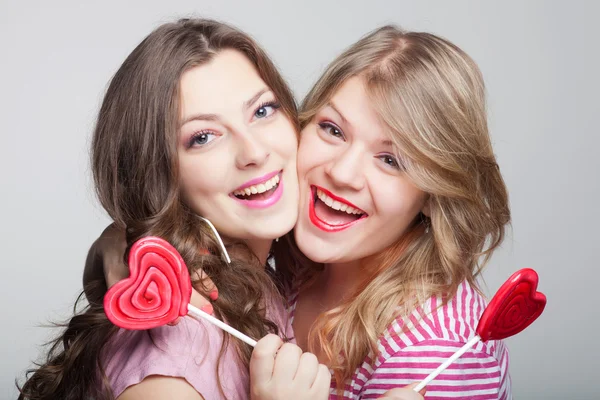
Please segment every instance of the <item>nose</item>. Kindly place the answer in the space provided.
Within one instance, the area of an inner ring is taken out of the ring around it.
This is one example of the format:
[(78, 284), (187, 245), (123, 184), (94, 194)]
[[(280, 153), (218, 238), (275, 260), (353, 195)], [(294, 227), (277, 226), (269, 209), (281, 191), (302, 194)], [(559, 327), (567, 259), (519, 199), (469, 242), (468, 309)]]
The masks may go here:
[(364, 169), (361, 164), (363, 151), (358, 146), (354, 147), (352, 146), (347, 148), (333, 159), (325, 168), (325, 172), (334, 184), (341, 188), (348, 188), (359, 191), (365, 186)]
[(260, 141), (260, 137), (257, 135), (253, 135), (249, 130), (238, 135), (236, 135), (239, 143), (236, 156), (236, 166), (240, 169), (245, 169), (263, 166), (269, 158), (270, 154), (270, 148)]

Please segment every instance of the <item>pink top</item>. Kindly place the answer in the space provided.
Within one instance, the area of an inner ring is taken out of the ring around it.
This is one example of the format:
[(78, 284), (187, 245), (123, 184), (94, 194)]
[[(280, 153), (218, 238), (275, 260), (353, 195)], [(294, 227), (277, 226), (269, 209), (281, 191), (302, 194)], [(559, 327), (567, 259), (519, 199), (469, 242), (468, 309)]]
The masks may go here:
[[(471, 287), (466, 281), (459, 286), (456, 296), (443, 307), (440, 299), (433, 297), (410, 315), (406, 330), (402, 331), (403, 321), (398, 319), (388, 326), (387, 333), (377, 342), (380, 353), (372, 367), (371, 357), (367, 357), (355, 372), (347, 384), (342, 399), (376, 399), (388, 390), (421, 381), (470, 339), (474, 336), (477, 323), (486, 305), (484, 298)], [(503, 341), (490, 341), (477, 344), (458, 359), (427, 386), (426, 400), (446, 399), (501, 400), (512, 399), (510, 378), (508, 372), (508, 351)], [(338, 399), (335, 383), (333, 381), (330, 399)], [(293, 321), (294, 301), (290, 316)]]
[[(118, 397), (128, 387), (139, 383), (148, 376), (157, 375), (183, 378), (206, 399), (244, 399), (249, 397), (249, 378), (247, 369), (239, 363), (233, 342), (239, 339), (230, 337), (228, 348), (223, 355), (219, 364), (217, 363), (224, 333), (220, 329), (205, 321), (198, 321), (189, 317), (183, 317), (176, 326), (165, 326), (146, 331), (129, 331), (121, 329), (109, 344), (104, 355), (105, 369), (114, 396)], [(288, 338), (293, 336), (291, 326), (282, 308), (275, 317), (271, 315), (271, 319), (279, 325), (281, 330)], [(220, 386), (226, 397), (219, 391)], [(219, 365), (218, 376), (216, 369)]]

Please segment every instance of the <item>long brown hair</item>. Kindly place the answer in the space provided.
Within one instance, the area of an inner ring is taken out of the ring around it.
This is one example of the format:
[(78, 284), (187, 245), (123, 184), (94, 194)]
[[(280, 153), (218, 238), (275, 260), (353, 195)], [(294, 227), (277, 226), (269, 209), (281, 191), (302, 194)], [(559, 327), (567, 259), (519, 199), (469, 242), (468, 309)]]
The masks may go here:
[[(378, 354), (377, 341), (394, 318), (406, 316), (420, 303), (434, 295), (443, 295), (446, 300), (452, 298), (461, 282), (467, 281), (477, 289), (476, 277), (504, 238), (505, 226), (510, 220), (507, 191), (494, 156), (487, 126), (484, 85), (481, 73), (473, 60), (459, 48), (443, 38), (427, 33), (407, 32), (393, 26), (385, 26), (370, 33), (349, 48), (331, 63), (302, 103), (300, 117), (301, 128), (305, 127), (348, 79), (358, 76), (362, 79), (380, 118), (387, 127), (406, 167), (406, 173), (418, 187), (429, 195), (429, 216), (420, 213), (400, 240), (370, 260), (370, 274), (350, 299), (338, 307), (319, 316), (309, 333), (309, 349), (321, 348), (331, 365), (339, 389), (369, 354)], [(297, 269), (304, 268), (306, 279), (314, 278), (319, 268), (300, 259)]]
[[(172, 244), (181, 254), (191, 273), (201, 267), (219, 289), (219, 298), (214, 304), (215, 314), (237, 329), (257, 339), (269, 332), (278, 333), (278, 325), (265, 317), (265, 304), (278, 299), (278, 292), (269, 270), (261, 267), (258, 260), (245, 245), (230, 239), (226, 240), (232, 259), (231, 265), (223, 262), (215, 239), (205, 224), (184, 203), (180, 195), (179, 174), (176, 143), (179, 111), (179, 84), (182, 74), (189, 69), (206, 63), (222, 50), (233, 49), (243, 53), (254, 65), (258, 73), (276, 96), (285, 115), (298, 127), (296, 106), (291, 92), (267, 55), (248, 35), (230, 26), (216, 21), (199, 19), (186, 19), (162, 25), (142, 41), (127, 58), (113, 77), (104, 97), (93, 138), (91, 154), (94, 182), (100, 202), (118, 227), (126, 230), (128, 249), (139, 238), (150, 235), (162, 237)], [(20, 399), (109, 399), (113, 397), (104, 372), (101, 357), (104, 346), (118, 329), (107, 320), (101, 303), (107, 287), (104, 282), (95, 282), (86, 291), (89, 304), (85, 311), (74, 316), (69, 322), (63, 334), (53, 343), (46, 361), (35, 369), (28, 371), (28, 378), (21, 389)], [(243, 365), (248, 366), (251, 349), (241, 342), (233, 341)], [(196, 288), (203, 293), (202, 282), (194, 282)], [(222, 354), (229, 341), (225, 334)]]

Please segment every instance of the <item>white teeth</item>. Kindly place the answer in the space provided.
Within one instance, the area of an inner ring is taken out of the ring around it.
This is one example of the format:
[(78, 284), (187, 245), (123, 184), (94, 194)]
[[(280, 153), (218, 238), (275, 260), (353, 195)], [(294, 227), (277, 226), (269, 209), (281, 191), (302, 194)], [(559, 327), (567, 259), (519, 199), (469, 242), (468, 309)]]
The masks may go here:
[(271, 179), (265, 183), (265, 186), (267, 190), (269, 190), (274, 187), (276, 183), (275, 184), (274, 179)]
[(237, 196), (248, 196), (252, 194), (264, 193), (274, 187), (278, 184), (280, 180), (279, 175), (275, 175), (274, 177), (263, 183), (256, 185), (251, 186), (243, 189), (234, 191), (233, 194)]
[(351, 214), (361, 215), (365, 213), (359, 210), (344, 203), (334, 200), (323, 192), (323, 191), (317, 188), (317, 197), (324, 203), (332, 209), (342, 211)]

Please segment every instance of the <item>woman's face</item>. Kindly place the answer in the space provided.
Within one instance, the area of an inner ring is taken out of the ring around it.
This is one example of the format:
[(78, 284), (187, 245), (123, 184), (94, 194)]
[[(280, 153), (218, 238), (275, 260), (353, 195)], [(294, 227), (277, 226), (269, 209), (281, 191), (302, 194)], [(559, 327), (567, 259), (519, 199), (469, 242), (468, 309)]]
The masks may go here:
[(374, 111), (362, 80), (356, 77), (348, 80), (333, 96), (329, 102), (302, 131), (298, 157), (298, 168), (300, 191), (300, 209), (295, 235), (299, 248), (313, 261), (327, 263), (351, 262), (376, 254), (397, 241), (424, 207), (427, 195), (416, 187), (403, 171), (402, 162), (390, 141), (390, 133)]
[(209, 219), (221, 233), (232, 238), (247, 240), (272, 239), (283, 235), (292, 229), (297, 219), (298, 191), (296, 166), (297, 136), (293, 124), (281, 110), (274, 94), (258, 74), (253, 65), (242, 53), (232, 50), (223, 50), (209, 62), (185, 72), (180, 83), (181, 107), (178, 151), (181, 185), (184, 200), (196, 213)]

